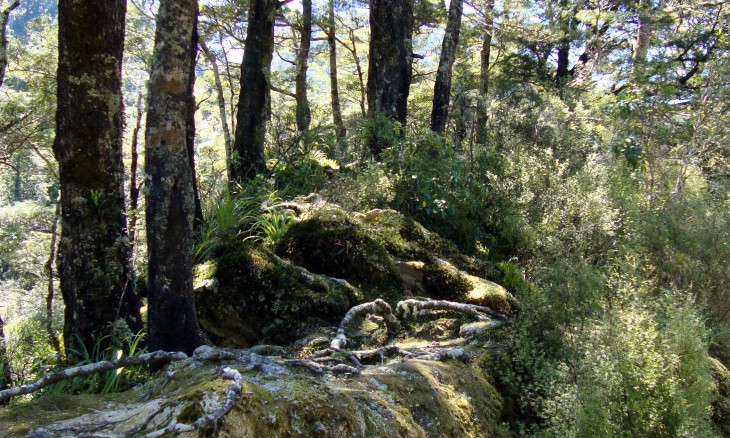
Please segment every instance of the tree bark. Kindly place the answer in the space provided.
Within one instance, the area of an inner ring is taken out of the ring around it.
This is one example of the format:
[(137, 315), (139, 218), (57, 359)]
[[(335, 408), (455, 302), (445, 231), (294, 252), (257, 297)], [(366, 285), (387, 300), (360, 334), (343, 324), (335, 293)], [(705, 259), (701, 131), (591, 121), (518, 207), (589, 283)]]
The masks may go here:
[(226, 102), (225, 103), (224, 91), (220, 75), (220, 70), (217, 63), (216, 55), (208, 49), (204, 39), (200, 39), (199, 44), (204, 54), (212, 66), (219, 110), (221, 121), (221, 127), (223, 132), (225, 148), (227, 178), (230, 182), (232, 179), (231, 169), (232, 155), (232, 141), (227, 119)]
[(653, 26), (651, 18), (651, 9), (652, 5), (650, 1), (646, 0), (639, 1), (638, 21), (637, 32), (633, 46), (632, 60), (635, 64), (645, 62), (647, 55), (653, 30)]
[(45, 268), (48, 276), (48, 282), (46, 300), (46, 330), (51, 344), (56, 352), (61, 356), (63, 353), (59, 340), (53, 328), (53, 302), (55, 294), (54, 273), (53, 269), (55, 262), (57, 247), (58, 225), (61, 215), (61, 203), (59, 198), (57, 201), (51, 229), (51, 241), (49, 255)]
[[(374, 118), (383, 116), (405, 127), (407, 119), (407, 102), (412, 74), (411, 64), (413, 59), (411, 33), (413, 26), (413, 3), (409, 0), (370, 0), (370, 18), (371, 36), (369, 50), (369, 59), (367, 93), (368, 103), (368, 116)], [(377, 159), (385, 148), (391, 146), (386, 139), (374, 131), (369, 141), (371, 151)]]
[(67, 357), (73, 357), (84, 348), (91, 352), (97, 339), (109, 331), (109, 323), (123, 319), (134, 333), (142, 328), (139, 301), (130, 282), (128, 240), (125, 228), (122, 147), (123, 116), (121, 88), (121, 66), (123, 50), (126, 4), (125, 0), (60, 0), (59, 5), (59, 54), (56, 125), (56, 137), (52, 148), (59, 163), (62, 211), (61, 229), (62, 233), (59, 248), (59, 274), (62, 295), (66, 304), (64, 334)]
[(20, 5), (19, 0), (14, 0), (9, 6), (0, 12), (0, 86), (2, 86), (7, 66), (7, 40), (6, 36), (7, 28), (7, 24), (9, 20), (9, 16), (12, 11)]
[(241, 182), (266, 172), (266, 160), (264, 146), (270, 102), (270, 68), (273, 52), (275, 12), (277, 5), (276, 0), (251, 0), (244, 56), (241, 68), (241, 86), (237, 110), (237, 121), (234, 142), (233, 182)]
[(128, 225), (128, 229), (130, 244), (130, 259), (134, 259), (134, 248), (136, 244), (136, 229), (138, 217), (138, 204), (139, 200), (140, 186), (137, 181), (138, 175), (138, 153), (139, 133), (141, 129), (143, 94), (139, 91), (137, 99), (137, 112), (135, 122), (135, 126), (132, 133), (131, 146), (130, 180), (129, 185), (129, 209), (128, 214), (129, 220)]
[(338, 78), (335, 16), (334, 5), (334, 0), (328, 0), (328, 15), (326, 32), (329, 51), (329, 69), (330, 85), (333, 122), (335, 126), (335, 132), (338, 143), (343, 142), (346, 138), (346, 129), (343, 123), (339, 93)]
[(190, 169), (192, 177), (192, 183), (194, 203), (194, 223), (193, 221), (194, 232), (197, 232), (204, 223), (204, 218), (198, 189), (195, 162), (195, 115), (197, 108), (194, 95), (195, 73), (195, 68), (197, 61), (198, 45), (199, 37), (197, 27), (198, 18), (196, 9), (194, 16), (194, 21), (192, 29), (192, 41), (189, 46), (189, 54), (190, 58), (187, 96), (190, 101), (188, 108), (186, 128), (186, 144)]
[(300, 29), (300, 38), (299, 47), (297, 52), (295, 85), (296, 117), (297, 128), (301, 133), (309, 130), (311, 119), (311, 111), (307, 95), (307, 81), (308, 61), (310, 49), (312, 28), (312, 0), (302, 0), (303, 14)]
[[(7, 351), (4, 333), (4, 322), (0, 316), (0, 367), (3, 367), (0, 371), (0, 392), (12, 387), (12, 378), (9, 360), (7, 356)], [(8, 400), (0, 401), (0, 405), (4, 405), (8, 403)]]
[(494, 0), (487, 0), (484, 11), (485, 21), (485, 29), (480, 56), (479, 94), (477, 103), (476, 126), (476, 140), (478, 144), (486, 145), (487, 139), (487, 120), (488, 116), (486, 107), (489, 88), (489, 77), (491, 48), (493, 36), (494, 16)]
[(191, 136), (190, 114), (194, 112), (194, 101), (192, 97), (191, 72), (196, 41), (195, 31), (198, 7), (196, 0), (162, 0), (159, 7), (152, 69), (150, 77), (146, 137), (145, 171), (148, 177), (146, 202), (148, 258), (149, 341), (151, 350), (182, 351), (190, 355), (203, 341), (196, 315), (192, 279), (192, 243), (195, 212), (195, 193), (189, 144)]
[(463, 0), (451, 0), (448, 14), (447, 25), (442, 44), (442, 48), (435, 83), (434, 90), (433, 103), (431, 115), (431, 130), (436, 133), (443, 135), (446, 127), (450, 97), (452, 77), (452, 68), (455, 61), (457, 47), (459, 40), (463, 7)]

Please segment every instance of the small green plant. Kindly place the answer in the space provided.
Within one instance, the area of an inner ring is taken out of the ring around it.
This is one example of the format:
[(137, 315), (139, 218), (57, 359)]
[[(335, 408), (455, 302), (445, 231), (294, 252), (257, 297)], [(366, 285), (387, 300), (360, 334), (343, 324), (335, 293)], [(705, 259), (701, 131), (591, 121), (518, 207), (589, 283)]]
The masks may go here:
[[(117, 360), (126, 357), (134, 357), (144, 353), (146, 349), (141, 345), (146, 335), (141, 331), (135, 334), (131, 332), (124, 322), (118, 322), (113, 325), (111, 334), (99, 337), (96, 341), (90, 353), (80, 341), (81, 351), (74, 350), (70, 352), (80, 359), (73, 367), (81, 366), (103, 361)], [(44, 392), (51, 393), (87, 394), (98, 393), (105, 394), (124, 390), (140, 382), (148, 375), (144, 365), (135, 365), (137, 366), (124, 367), (102, 373), (62, 381), (47, 388)]]

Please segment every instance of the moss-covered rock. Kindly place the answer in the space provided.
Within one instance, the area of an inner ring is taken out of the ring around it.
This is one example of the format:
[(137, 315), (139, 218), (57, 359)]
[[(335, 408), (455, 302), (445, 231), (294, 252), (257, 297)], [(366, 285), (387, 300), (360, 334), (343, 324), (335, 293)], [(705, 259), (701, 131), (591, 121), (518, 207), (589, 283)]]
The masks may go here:
[(517, 301), (505, 288), (495, 283), (467, 273), (458, 269), (452, 264), (445, 260), (435, 259), (424, 265), (423, 285), (428, 295), (435, 298), (468, 303), (483, 306), (487, 306), (501, 313), (509, 315), (517, 308)]
[(358, 291), (347, 283), (312, 273), (283, 261), (271, 252), (261, 246), (232, 243), (219, 249), (214, 260), (198, 267), (196, 279), (196, 305), (201, 326), (217, 346), (244, 347), (264, 341), (287, 343), (306, 334), (313, 327), (324, 325), (337, 325), (346, 311), (362, 299)]
[(367, 230), (355, 223), (345, 212), (335, 209), (324, 209), (315, 213), (308, 218), (291, 225), (284, 238), (276, 244), (276, 254), (311, 271), (339, 278), (343, 278), (357, 285), (362, 285), (365, 292), (377, 289), (377, 295), (386, 297), (398, 288), (399, 283), (395, 270), (393, 257), (387, 250), (381, 241), (369, 234)]
[[(357, 376), (312, 375), (306, 370), (285, 375), (272, 375), (247, 369), (242, 364), (228, 363), (243, 374), (242, 394), (234, 407), (215, 428), (203, 432), (181, 433), (182, 437), (208, 436), (227, 437), (286, 437), (290, 436), (321, 437), (499, 437), (508, 435), (499, 419), (501, 399), (481, 367), (454, 361), (439, 362), (406, 360), (401, 362), (369, 368)], [(59, 400), (52, 398), (0, 407), (0, 429), (8, 436), (25, 436), (33, 429), (51, 436), (140, 436), (165, 426), (172, 420), (189, 422), (205, 412), (212, 412), (223, 402), (230, 381), (222, 379), (217, 364), (195, 365), (189, 360), (175, 366), (144, 386), (123, 394), (125, 398), (104, 396), (86, 396), (79, 403), (69, 398), (68, 405), (53, 405)], [(71, 407), (67, 414), (59, 415), (58, 411)], [(21, 418), (23, 425), (14, 425)]]

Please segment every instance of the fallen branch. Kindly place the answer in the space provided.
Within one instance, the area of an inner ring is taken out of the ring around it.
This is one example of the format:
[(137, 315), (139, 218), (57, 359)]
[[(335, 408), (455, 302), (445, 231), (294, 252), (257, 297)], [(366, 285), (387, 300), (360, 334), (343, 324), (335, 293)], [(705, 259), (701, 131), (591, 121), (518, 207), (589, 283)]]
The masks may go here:
[(377, 299), (374, 301), (353, 306), (346, 314), (339, 326), (336, 337), (331, 341), (330, 348), (334, 350), (340, 350), (345, 347), (347, 343), (347, 339), (345, 335), (345, 330), (352, 320), (358, 317), (363, 317), (368, 314), (378, 314), (384, 317), (386, 325), (389, 329), (398, 327), (400, 323), (394, 315), (392, 309), (388, 303), (381, 299)]
[(443, 310), (459, 312), (476, 318), (482, 320), (487, 320), (490, 318), (501, 320), (507, 320), (506, 316), (487, 307), (463, 303), (438, 300), (433, 300), (423, 301), (411, 299), (398, 302), (396, 309), (396, 313), (399, 318), (404, 318), (410, 315), (415, 315), (422, 310)]
[(181, 360), (188, 358), (187, 354), (180, 352), (173, 352), (155, 351), (157, 352), (142, 354), (138, 356), (122, 358), (118, 360), (104, 361), (72, 368), (68, 368), (54, 373), (49, 373), (31, 384), (12, 388), (6, 390), (0, 391), (0, 401), (21, 395), (29, 394), (50, 385), (61, 381), (78, 377), (82, 377), (119, 368), (136, 365), (143, 365), (166, 363)]
[(144, 436), (147, 438), (153, 438), (161, 436), (167, 433), (174, 433), (189, 432), (197, 430), (207, 425), (213, 424), (228, 413), (231, 410), (242, 393), (243, 381), (242, 377), (238, 371), (228, 367), (221, 369), (223, 378), (229, 380), (233, 380), (233, 382), (228, 388), (225, 402), (219, 409), (209, 414), (204, 415), (191, 424), (177, 423), (172, 423), (166, 427), (155, 431)]

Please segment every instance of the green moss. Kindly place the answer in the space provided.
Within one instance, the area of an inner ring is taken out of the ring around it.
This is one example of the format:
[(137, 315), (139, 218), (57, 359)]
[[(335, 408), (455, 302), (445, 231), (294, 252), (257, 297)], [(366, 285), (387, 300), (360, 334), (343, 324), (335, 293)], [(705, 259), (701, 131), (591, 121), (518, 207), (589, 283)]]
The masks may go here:
[(484, 306), (488, 306), (501, 313), (510, 314), (517, 308), (518, 304), (515, 298), (503, 287), (493, 282), (463, 272), (447, 261), (436, 259), (424, 267), (423, 283), (426, 290), (431, 296), (441, 299), (464, 302)]
[(355, 284), (362, 285), (364, 292), (373, 291), (373, 296), (365, 296), (369, 299), (378, 297), (393, 298), (393, 293), (398, 287), (399, 282), (395, 273), (394, 259), (379, 240), (351, 220), (347, 214), (339, 210), (328, 209), (316, 213), (306, 220), (298, 222), (291, 226), (284, 238), (276, 245), (277, 254), (311, 271), (337, 278), (343, 278)]
[(215, 343), (220, 346), (245, 347), (265, 340), (277, 343), (284, 343), (305, 335), (311, 328), (323, 325), (336, 325), (349, 308), (356, 304), (361, 298), (358, 291), (350, 286), (319, 275), (315, 275), (282, 261), (269, 251), (259, 246), (233, 243), (220, 248), (216, 253), (214, 275), (211, 267), (198, 269), (216, 277), (215, 285), (196, 290), (196, 304), (201, 325)]

